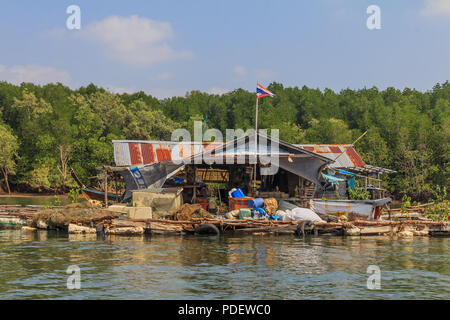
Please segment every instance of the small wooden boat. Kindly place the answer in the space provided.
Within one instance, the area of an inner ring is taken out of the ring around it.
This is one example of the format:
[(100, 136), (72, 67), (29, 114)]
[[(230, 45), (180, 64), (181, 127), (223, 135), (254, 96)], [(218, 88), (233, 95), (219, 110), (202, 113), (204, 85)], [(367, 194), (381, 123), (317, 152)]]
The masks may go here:
[(384, 199), (372, 200), (334, 200), (312, 199), (310, 201), (310, 207), (313, 211), (317, 213), (337, 215), (344, 214), (348, 217), (348, 216), (352, 214), (359, 218), (372, 220), (375, 214), (374, 209), (382, 206), (392, 201), (392, 198), (382, 198)]
[(0, 227), (7, 228), (13, 228), (25, 226), (27, 225), (27, 220), (23, 218), (16, 217), (10, 216), (0, 216)]
[[(85, 188), (81, 188), (81, 192), (86, 200), (86, 195), (88, 198), (87, 200), (91, 199), (92, 200), (105, 201), (105, 192), (103, 192), (91, 189)], [(119, 202), (121, 201), (122, 197), (114, 194), (108, 193), (107, 198), (108, 196), (108, 201)]]
[[(90, 200), (105, 201), (105, 192), (99, 191), (92, 189), (87, 188), (79, 179), (71, 167), (70, 169), (70, 173), (79, 186), (81, 190), (81, 193), (86, 200)], [(122, 200), (122, 196), (119, 196), (114, 194), (108, 193), (107, 198), (108, 196), (108, 201), (119, 202)]]

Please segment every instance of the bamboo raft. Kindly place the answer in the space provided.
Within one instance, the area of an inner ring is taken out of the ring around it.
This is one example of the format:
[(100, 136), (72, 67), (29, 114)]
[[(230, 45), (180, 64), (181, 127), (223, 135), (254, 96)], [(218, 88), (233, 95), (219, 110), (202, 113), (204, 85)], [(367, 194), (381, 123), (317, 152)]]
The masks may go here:
[(17, 205), (0, 205), (0, 227), (7, 228), (18, 228), (27, 225), (27, 219), (33, 216), (37, 212), (41, 210), (42, 208), (38, 206), (30, 206), (24, 207)]

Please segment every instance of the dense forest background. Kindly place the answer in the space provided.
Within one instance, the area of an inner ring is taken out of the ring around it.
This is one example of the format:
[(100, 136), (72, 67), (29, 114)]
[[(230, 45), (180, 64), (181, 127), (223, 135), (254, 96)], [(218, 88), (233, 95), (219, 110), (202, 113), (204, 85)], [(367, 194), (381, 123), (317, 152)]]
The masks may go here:
[[(113, 164), (113, 139), (169, 140), (173, 129), (184, 127), (193, 130), (193, 121), (208, 118), (207, 128), (220, 128), (224, 133), (226, 128), (254, 128), (255, 93), (240, 89), (220, 96), (196, 91), (188, 92), (185, 97), (176, 97), (160, 100), (141, 92), (133, 94), (113, 94), (92, 84), (74, 91), (61, 84), (49, 84), (41, 87), (27, 82), (19, 86), (0, 81), (0, 189), (7, 191), (9, 184), (11, 191), (66, 191), (75, 185), (67, 169), (72, 166), (86, 185), (95, 184), (96, 167), (106, 164)], [(337, 93), (329, 89), (322, 90), (305, 87), (285, 87), (279, 83), (271, 83), (268, 87), (277, 97), (260, 99), (259, 128), (275, 128), (280, 130), (280, 138), (292, 143), (351, 143), (368, 129), (368, 134), (355, 145), (356, 149), (367, 163), (396, 170), (397, 174), (387, 177), (384, 185), (393, 195), (398, 197), (405, 193), (418, 200), (430, 197), (435, 186), (449, 186), (450, 176), (449, 160), (450, 114), (450, 85), (448, 81), (443, 84), (436, 84), (430, 91), (422, 92), (412, 89), (399, 90), (391, 88), (381, 91), (374, 87), (357, 90), (346, 89)]]

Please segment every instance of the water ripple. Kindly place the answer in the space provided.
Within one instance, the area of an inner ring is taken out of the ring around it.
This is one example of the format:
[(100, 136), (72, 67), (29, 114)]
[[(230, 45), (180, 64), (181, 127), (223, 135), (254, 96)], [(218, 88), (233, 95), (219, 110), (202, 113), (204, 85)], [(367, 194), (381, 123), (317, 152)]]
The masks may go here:
[[(396, 241), (383, 237), (348, 238), (336, 237), (317, 237), (297, 238), (289, 236), (193, 237), (195, 236), (108, 238), (101, 240), (87, 236), (74, 236), (61, 233), (25, 233), (19, 230), (0, 230), (0, 299), (450, 299), (450, 274), (448, 249), (450, 240), (446, 238), (416, 238), (406, 241)], [(81, 270), (81, 290), (69, 290), (66, 286), (68, 275), (65, 270), (71, 265), (78, 265)], [(371, 264), (381, 268), (381, 290), (367, 290), (367, 268)]]

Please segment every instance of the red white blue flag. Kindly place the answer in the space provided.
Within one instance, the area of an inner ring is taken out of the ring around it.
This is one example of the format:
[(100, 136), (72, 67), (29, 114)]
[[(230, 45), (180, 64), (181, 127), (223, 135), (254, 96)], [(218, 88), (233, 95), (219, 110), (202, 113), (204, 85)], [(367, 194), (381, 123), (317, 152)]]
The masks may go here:
[(257, 84), (257, 91), (256, 89), (257, 98), (259, 98), (267, 96), (273, 97), (276, 95), (272, 93), (272, 92), (267, 89), (263, 87), (258, 83)]

